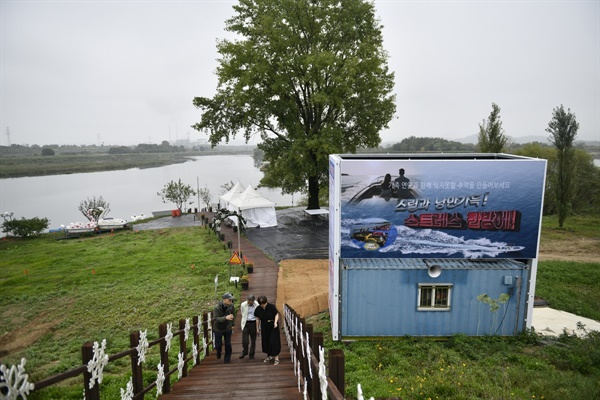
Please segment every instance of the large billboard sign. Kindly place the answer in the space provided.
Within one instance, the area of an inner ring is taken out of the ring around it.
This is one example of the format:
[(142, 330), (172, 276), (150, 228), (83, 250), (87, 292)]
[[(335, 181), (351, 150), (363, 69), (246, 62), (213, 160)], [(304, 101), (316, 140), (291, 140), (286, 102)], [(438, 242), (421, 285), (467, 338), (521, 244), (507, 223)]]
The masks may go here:
[(537, 257), (545, 176), (546, 160), (514, 157), (507, 159), (430, 159), (374, 158), (338, 158), (340, 169), (340, 258), (504, 258), (531, 259)]

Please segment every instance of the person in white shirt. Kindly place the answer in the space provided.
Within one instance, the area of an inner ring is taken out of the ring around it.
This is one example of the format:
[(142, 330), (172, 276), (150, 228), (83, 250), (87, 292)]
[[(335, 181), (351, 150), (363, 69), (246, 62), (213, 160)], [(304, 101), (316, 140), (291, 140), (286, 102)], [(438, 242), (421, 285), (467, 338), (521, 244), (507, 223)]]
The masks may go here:
[(247, 298), (248, 299), (241, 304), (241, 318), (242, 342), (243, 350), (239, 357), (241, 360), (248, 354), (250, 359), (254, 359), (256, 341), (256, 337), (260, 330), (257, 326), (256, 319), (254, 312), (256, 308), (259, 304), (256, 301), (254, 295), (250, 294)]

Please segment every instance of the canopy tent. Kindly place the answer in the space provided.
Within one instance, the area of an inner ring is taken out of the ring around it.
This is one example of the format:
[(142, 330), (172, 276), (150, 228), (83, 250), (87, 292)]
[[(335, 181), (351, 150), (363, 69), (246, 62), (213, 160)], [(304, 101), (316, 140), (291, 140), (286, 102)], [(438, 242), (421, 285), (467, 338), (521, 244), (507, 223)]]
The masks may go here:
[(229, 209), (229, 205), (231, 201), (242, 193), (243, 193), (246, 188), (238, 181), (235, 184), (229, 191), (221, 196), (220, 199), (223, 203), (222, 207)]
[(250, 185), (240, 194), (232, 198), (229, 202), (228, 208), (233, 211), (234, 210), (239, 210), (246, 221), (246, 227), (273, 227), (277, 226), (277, 221), (274, 203), (263, 197)]

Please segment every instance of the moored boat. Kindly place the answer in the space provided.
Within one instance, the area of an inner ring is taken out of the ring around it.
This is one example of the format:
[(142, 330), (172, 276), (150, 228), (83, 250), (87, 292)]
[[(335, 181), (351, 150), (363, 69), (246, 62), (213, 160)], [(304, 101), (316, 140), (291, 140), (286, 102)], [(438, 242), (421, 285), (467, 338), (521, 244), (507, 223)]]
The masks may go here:
[(91, 221), (86, 223), (79, 222), (71, 223), (64, 227), (64, 232), (65, 231), (67, 235), (77, 235), (85, 233), (93, 232), (96, 230), (97, 226), (96, 222)]
[(125, 227), (127, 225), (127, 221), (119, 218), (106, 217), (98, 220), (97, 225), (98, 229), (103, 230), (117, 229), (121, 229)]

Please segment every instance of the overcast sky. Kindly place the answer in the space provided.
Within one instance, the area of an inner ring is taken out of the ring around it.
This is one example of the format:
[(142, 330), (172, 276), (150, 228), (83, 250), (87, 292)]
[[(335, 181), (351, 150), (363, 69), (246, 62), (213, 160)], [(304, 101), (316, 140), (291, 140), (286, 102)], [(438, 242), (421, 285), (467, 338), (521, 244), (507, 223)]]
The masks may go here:
[[(193, 96), (214, 96), (217, 82), (214, 72), (217, 66), (216, 40), (231, 37), (224, 30), (224, 21), (232, 15), (232, 1), (1, 1), (1, 144), (88, 144), (125, 145), (181, 139), (206, 139), (207, 135), (189, 127), (200, 119), (200, 112), (192, 106)], [(554, 108), (562, 104), (576, 114), (580, 140), (600, 140), (600, 1), (390, 1), (377, 0), (374, 5), (383, 25), (384, 45), (389, 54), (389, 65), (396, 75), (397, 113), (389, 128), (381, 134), (383, 142), (398, 142), (409, 136), (443, 137), (451, 140), (477, 134), (479, 123), (490, 114), (493, 101), (499, 105), (505, 134), (515, 137), (533, 135), (549, 137), (545, 131)]]

